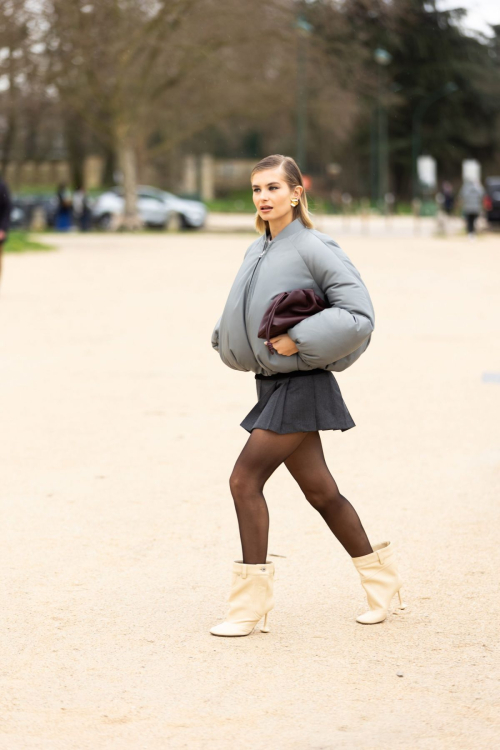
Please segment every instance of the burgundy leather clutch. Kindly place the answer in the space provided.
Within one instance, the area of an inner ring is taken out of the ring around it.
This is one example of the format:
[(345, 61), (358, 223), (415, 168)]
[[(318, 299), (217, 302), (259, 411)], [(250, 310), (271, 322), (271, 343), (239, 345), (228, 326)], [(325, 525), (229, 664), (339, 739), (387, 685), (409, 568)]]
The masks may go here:
[(300, 321), (325, 309), (329, 306), (311, 289), (297, 289), (287, 292), (283, 292), (276, 296), (265, 312), (258, 331), (258, 337), (267, 340), (267, 345), (271, 355), (276, 351), (269, 339), (285, 332)]

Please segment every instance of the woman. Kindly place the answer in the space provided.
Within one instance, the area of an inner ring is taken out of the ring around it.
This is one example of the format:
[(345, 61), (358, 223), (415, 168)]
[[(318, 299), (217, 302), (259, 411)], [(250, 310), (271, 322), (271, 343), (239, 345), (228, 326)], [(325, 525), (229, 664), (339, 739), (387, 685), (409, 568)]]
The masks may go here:
[[(371, 624), (384, 621), (392, 597), (403, 585), (393, 558), (393, 545), (387, 541), (372, 547), (355, 509), (339, 490), (325, 462), (319, 430), (348, 430), (355, 426), (332, 371), (346, 370), (367, 349), (375, 326), (372, 301), (357, 269), (335, 241), (314, 229), (309, 215), (302, 175), (293, 158), (275, 154), (260, 161), (251, 173), (253, 200), (257, 210), (256, 229), (263, 234), (249, 246), (235, 279), (222, 314), (213, 331), (212, 344), (225, 364), (233, 369), (255, 372), (258, 402), (240, 424), (251, 434), (234, 466), (230, 479), (230, 489), (235, 505), (243, 554), (242, 561), (233, 561), (229, 612), (224, 622), (211, 628), (210, 633), (221, 636), (248, 636), (264, 615), (261, 632), (268, 632), (267, 617), (273, 606), (274, 562), (267, 560), (269, 516), (263, 492), (266, 481), (283, 461), (309, 502), (320, 514), (352, 559), (368, 597), (370, 610), (357, 618), (360, 623)], [(269, 339), (277, 353), (270, 353), (265, 341), (257, 335), (265, 311), (279, 292), (310, 287), (331, 306), (299, 322), (284, 334)]]

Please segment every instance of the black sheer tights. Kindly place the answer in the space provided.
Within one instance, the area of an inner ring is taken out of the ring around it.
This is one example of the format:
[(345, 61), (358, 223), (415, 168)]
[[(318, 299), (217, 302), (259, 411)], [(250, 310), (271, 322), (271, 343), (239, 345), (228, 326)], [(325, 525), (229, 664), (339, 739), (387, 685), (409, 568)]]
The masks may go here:
[(269, 522), (268, 508), (263, 493), (264, 484), (283, 461), (309, 502), (320, 514), (336, 537), (351, 557), (363, 556), (373, 551), (357, 513), (350, 503), (339, 491), (325, 461), (319, 432), (302, 432), (279, 434), (272, 431), (254, 428), (236, 462), (229, 481), (237, 515), (242, 546), (244, 563), (257, 564), (267, 561)]

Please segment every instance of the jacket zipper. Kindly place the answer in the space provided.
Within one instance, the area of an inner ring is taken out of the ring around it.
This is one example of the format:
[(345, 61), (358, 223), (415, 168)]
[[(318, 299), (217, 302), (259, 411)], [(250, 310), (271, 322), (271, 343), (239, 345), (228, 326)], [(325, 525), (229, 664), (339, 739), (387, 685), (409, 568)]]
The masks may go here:
[(246, 318), (248, 318), (248, 312), (252, 294), (254, 284), (254, 280), (256, 277), (256, 272), (259, 265), (261, 259), (264, 255), (273, 241), (269, 242), (268, 236), (266, 238), (263, 249), (258, 258), (257, 262), (254, 267), (250, 281), (248, 291), (247, 301), (246, 308)]

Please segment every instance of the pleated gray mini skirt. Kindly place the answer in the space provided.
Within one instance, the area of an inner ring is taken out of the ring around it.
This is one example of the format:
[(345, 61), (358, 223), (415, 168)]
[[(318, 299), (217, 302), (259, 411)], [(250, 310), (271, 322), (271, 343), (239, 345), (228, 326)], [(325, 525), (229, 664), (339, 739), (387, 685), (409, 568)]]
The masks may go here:
[(255, 428), (267, 429), (282, 434), (302, 431), (335, 430), (345, 431), (356, 426), (343, 399), (338, 383), (331, 371), (318, 368), (306, 371), (293, 371), (289, 373), (279, 373), (269, 376), (255, 374), (258, 401), (239, 425), (250, 433)]

